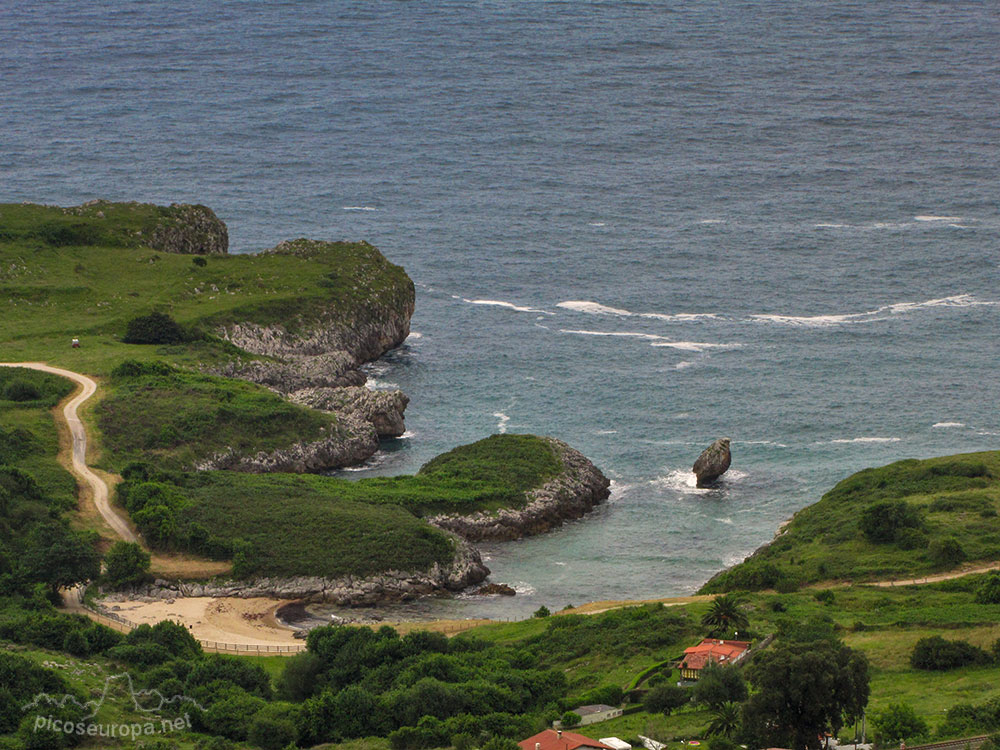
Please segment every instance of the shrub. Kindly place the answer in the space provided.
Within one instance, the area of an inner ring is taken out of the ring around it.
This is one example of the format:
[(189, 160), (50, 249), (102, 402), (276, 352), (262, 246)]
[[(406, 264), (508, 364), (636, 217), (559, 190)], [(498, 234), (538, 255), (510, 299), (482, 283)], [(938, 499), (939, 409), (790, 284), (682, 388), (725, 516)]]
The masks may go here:
[(929, 537), (924, 531), (914, 528), (905, 528), (897, 532), (895, 542), (900, 549), (907, 550), (914, 550), (926, 548), (929, 543)]
[(862, 531), (869, 541), (876, 543), (888, 543), (894, 541), (899, 531), (905, 528), (921, 528), (922, 520), (918, 509), (906, 502), (901, 500), (876, 503), (868, 507), (862, 512), (859, 524)]
[(204, 257), (196, 256), (192, 259), (192, 263), (196, 266), (200, 267), (204, 267), (207, 265), (207, 261)]
[(34, 384), (22, 379), (15, 379), (6, 384), (3, 390), (3, 397), (7, 400), (19, 402), (32, 401), (42, 398), (42, 394), (39, 388)]
[(533, 617), (539, 618), (548, 617), (550, 614), (550, 610), (546, 606), (542, 605), (533, 613)]
[(927, 723), (917, 715), (912, 706), (905, 704), (891, 704), (885, 709), (875, 714), (872, 718), (873, 733), (876, 740), (881, 746), (897, 745), (901, 742), (908, 741), (927, 735), (929, 729)]
[(1000, 604), (1000, 573), (996, 572), (992, 572), (985, 577), (977, 587), (974, 598), (976, 603), (983, 604)]
[(119, 541), (113, 545), (104, 558), (105, 566), (104, 578), (111, 587), (116, 588), (140, 584), (148, 578), (151, 563), (150, 556), (140, 545), (130, 542)]
[(928, 670), (946, 670), (973, 664), (985, 664), (991, 661), (989, 654), (982, 649), (963, 641), (948, 641), (939, 636), (932, 636), (918, 641), (911, 656), (910, 663), (914, 668)]
[(126, 359), (112, 369), (111, 374), (112, 378), (119, 379), (135, 378), (150, 375), (169, 375), (175, 371), (169, 364), (159, 361), (146, 362), (130, 359)]
[(148, 315), (135, 317), (128, 322), (123, 342), (130, 344), (170, 344), (182, 342), (185, 338), (184, 333), (179, 324), (166, 314), (158, 312), (153, 312)]
[(953, 537), (949, 537), (942, 540), (938, 540), (932, 543), (929, 550), (930, 557), (934, 564), (941, 567), (957, 565), (966, 559), (966, 554), (958, 540)]
[(649, 713), (656, 713), (669, 714), (673, 710), (687, 704), (691, 699), (691, 691), (671, 684), (661, 684), (650, 690), (643, 699), (643, 709)]
[(571, 711), (566, 711), (561, 718), (561, 723), (563, 727), (574, 727), (580, 724), (581, 720), (582, 720), (580, 715)]
[(829, 589), (824, 589), (815, 592), (814, 595), (815, 600), (826, 605), (832, 605), (835, 601), (835, 595), (833, 591)]

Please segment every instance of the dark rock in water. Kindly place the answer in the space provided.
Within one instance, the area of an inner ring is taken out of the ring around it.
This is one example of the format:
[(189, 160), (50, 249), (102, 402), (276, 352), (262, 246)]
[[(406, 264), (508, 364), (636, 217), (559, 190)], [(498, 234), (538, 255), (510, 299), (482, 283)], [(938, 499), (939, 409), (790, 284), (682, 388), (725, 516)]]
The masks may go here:
[(483, 596), (490, 595), (515, 596), (516, 592), (515, 589), (506, 584), (500, 583), (491, 583), (481, 587), (475, 591), (475, 594)]
[(707, 487), (729, 469), (731, 464), (730, 438), (722, 438), (717, 440), (700, 455), (693, 465), (693, 471), (697, 477), (697, 487)]

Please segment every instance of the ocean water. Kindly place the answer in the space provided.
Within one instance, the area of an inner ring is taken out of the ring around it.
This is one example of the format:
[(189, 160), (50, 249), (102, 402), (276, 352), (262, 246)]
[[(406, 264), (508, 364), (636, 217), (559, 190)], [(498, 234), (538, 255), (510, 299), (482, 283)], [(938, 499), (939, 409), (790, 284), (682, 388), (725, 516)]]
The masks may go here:
[[(52, 0), (0, 7), (0, 200), (73, 204), (95, 198), (206, 203), (228, 222), (233, 252), (253, 252), (292, 237), (369, 240), (406, 268), (417, 284), (418, 302), (408, 343), (371, 368), (372, 387), (401, 387), (410, 395), (406, 433), (355, 476), (410, 472), (439, 452), (497, 431), (554, 434), (586, 453), (615, 481), (609, 504), (552, 534), (484, 548), (496, 579), (517, 586), (514, 599), (425, 602), (406, 610), (424, 616), (522, 616), (538, 606), (686, 593), (771, 538), (779, 523), (851, 472), (897, 459), (1000, 448), (998, 356), (1000, 228), (1000, 23), (993, 3), (924, 1), (450, 2), (112, 2)], [(696, 490), (688, 468), (703, 448), (723, 434), (733, 439), (734, 467), (718, 490)]]

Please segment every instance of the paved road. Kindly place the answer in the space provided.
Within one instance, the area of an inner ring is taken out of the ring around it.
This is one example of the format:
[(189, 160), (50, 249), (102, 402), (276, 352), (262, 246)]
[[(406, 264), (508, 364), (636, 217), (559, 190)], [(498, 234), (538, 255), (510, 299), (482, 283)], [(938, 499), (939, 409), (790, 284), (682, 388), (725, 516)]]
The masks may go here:
[(72, 436), (72, 473), (90, 487), (95, 505), (110, 527), (123, 539), (130, 542), (140, 541), (127, 524), (110, 506), (108, 485), (86, 465), (87, 432), (77, 414), (78, 408), (96, 392), (97, 384), (91, 379), (81, 374), (35, 362), (23, 362), (21, 363), (0, 363), (0, 366), (27, 368), (46, 372), (70, 379), (82, 386), (82, 390), (67, 402), (63, 409), (63, 416)]

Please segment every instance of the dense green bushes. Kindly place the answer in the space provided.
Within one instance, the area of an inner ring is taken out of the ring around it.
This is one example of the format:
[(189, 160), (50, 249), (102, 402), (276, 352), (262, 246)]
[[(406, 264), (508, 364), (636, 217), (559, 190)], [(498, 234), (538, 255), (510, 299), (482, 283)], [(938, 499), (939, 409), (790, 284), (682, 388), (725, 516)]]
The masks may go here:
[(922, 519), (918, 509), (904, 501), (897, 500), (877, 503), (866, 508), (861, 512), (860, 527), (865, 536), (874, 543), (887, 543), (895, 541), (900, 531), (904, 529), (919, 529), (922, 525)]
[(934, 636), (921, 639), (917, 643), (911, 656), (910, 663), (914, 668), (928, 670), (946, 670), (974, 664), (985, 664), (991, 662), (991, 656), (983, 650), (964, 641), (948, 641), (939, 636)]
[(187, 337), (181, 326), (168, 315), (158, 312), (153, 312), (147, 315), (138, 316), (130, 320), (127, 324), (123, 339), (124, 343), (133, 344), (173, 344), (183, 342)]

